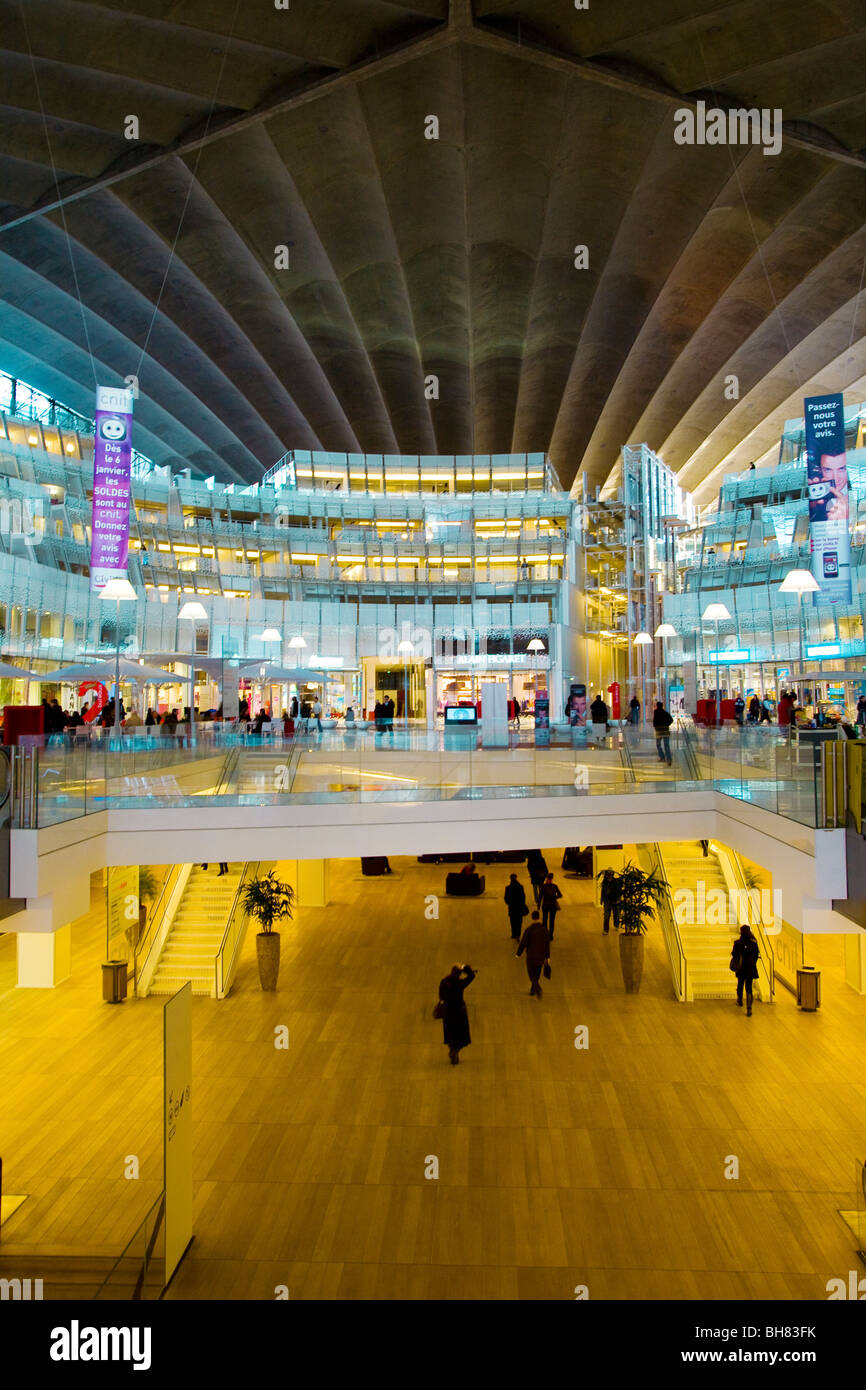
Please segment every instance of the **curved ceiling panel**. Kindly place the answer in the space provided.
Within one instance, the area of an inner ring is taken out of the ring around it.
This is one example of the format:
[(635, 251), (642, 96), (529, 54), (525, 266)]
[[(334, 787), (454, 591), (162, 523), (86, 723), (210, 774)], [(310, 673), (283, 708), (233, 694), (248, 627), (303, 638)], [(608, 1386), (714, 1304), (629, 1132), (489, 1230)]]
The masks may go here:
[[(0, 0), (2, 85), (0, 164), (0, 366), (88, 413), (94, 382), (140, 375), (136, 446), (158, 461), (252, 482), (289, 447), (419, 453), (547, 450), (566, 485), (581, 472), (591, 486), (615, 480), (621, 444), (647, 440), (703, 499), (727, 467), (763, 455), (807, 389), (863, 390), (866, 170), (866, 15), (860, 0), (794, 0), (780, 8), (755, 0), (656, 0), (651, 9), (616, 0), (582, 10), (531, 0), (333, 0), (326, 6), (252, 7), (234, 0), (100, 0)], [(677, 144), (675, 112), (698, 103), (780, 109), (784, 141), (778, 155), (742, 145)]]

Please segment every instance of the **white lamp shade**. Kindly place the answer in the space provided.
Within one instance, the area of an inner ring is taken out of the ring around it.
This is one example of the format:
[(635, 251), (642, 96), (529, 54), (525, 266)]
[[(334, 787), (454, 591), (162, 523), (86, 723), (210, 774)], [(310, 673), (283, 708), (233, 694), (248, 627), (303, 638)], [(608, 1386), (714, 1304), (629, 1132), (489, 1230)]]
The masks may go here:
[(183, 605), (178, 614), (178, 619), (202, 621), (207, 619), (207, 613), (204, 607), (200, 602), (194, 601), (189, 601)]
[(99, 598), (114, 601), (135, 601), (139, 597), (129, 580), (121, 577), (109, 580), (102, 589)]
[(302, 636), (294, 636), (289, 641), (288, 645), (290, 649), (302, 649), (307, 647), (307, 644), (305, 640)]
[(639, 632), (634, 639), (634, 645), (645, 645), (652, 644), (653, 639), (649, 633), (645, 632)]
[(527, 650), (534, 652), (543, 652), (546, 650), (544, 642), (538, 638), (532, 638), (527, 645)]
[(731, 620), (731, 615), (726, 606), (722, 603), (709, 604), (702, 614), (702, 619), (706, 621), (719, 622)]
[(260, 636), (259, 640), (266, 642), (278, 641), (282, 640), (280, 632), (274, 628), (266, 628)]
[(676, 630), (672, 624), (668, 623), (662, 623), (657, 628), (654, 634), (656, 638), (667, 638), (676, 636)]
[(794, 569), (788, 573), (779, 588), (779, 592), (799, 594), (818, 591), (820, 586), (811, 572), (804, 569)]

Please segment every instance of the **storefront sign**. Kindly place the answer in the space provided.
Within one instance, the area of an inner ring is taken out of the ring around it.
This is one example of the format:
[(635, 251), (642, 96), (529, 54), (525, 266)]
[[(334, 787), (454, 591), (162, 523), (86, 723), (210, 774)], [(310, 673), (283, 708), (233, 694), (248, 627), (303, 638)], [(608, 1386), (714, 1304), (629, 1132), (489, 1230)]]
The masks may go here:
[(90, 563), (92, 592), (101, 590), (110, 579), (127, 576), (129, 534), (131, 446), (133, 399), (131, 391), (108, 387), (97, 387), (96, 398), (91, 548)]
[(807, 658), (838, 657), (842, 655), (842, 647), (841, 643), (827, 643), (823, 644), (807, 645), (805, 649)]
[(314, 653), (309, 664), (311, 668), (323, 670), (342, 670), (344, 666), (344, 659), (341, 655), (336, 657), (322, 656)]
[(751, 662), (751, 653), (750, 649), (724, 649), (726, 650), (709, 651), (708, 656), (708, 662), (715, 664), (723, 664)]
[(504, 653), (498, 654), (481, 654), (444, 656), (435, 663), (438, 669), (452, 670), (461, 667), (500, 668), (525, 667), (542, 670), (549, 667), (549, 656), (546, 652), (537, 655)]
[(812, 572), (820, 587), (820, 596), (826, 600), (851, 602), (849, 516), (849, 491), (842, 394), (836, 393), (805, 399), (805, 439), (812, 562)]

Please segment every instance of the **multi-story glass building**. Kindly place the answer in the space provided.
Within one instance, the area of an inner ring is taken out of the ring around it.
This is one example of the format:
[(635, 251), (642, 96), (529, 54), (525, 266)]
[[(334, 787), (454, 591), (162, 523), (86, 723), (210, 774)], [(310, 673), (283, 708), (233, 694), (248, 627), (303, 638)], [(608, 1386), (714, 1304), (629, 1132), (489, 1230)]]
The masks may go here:
[[(89, 574), (93, 443), (79, 419), (77, 429), (3, 416), (0, 480), (3, 653), (44, 671), (81, 655), (114, 652), (118, 640), (128, 655), (191, 652), (190, 625), (177, 617), (183, 604), (193, 597), (207, 609), (194, 637), (197, 654), (252, 661), (279, 658), (321, 672), (319, 687), (325, 706), (338, 714), (350, 703), (370, 710), (378, 697), (390, 692), (400, 716), (431, 722), (446, 703), (478, 700), (483, 680), (504, 683), (509, 697), (530, 708), (538, 692), (549, 695), (553, 718), (561, 712), (566, 682), (579, 676), (573, 586), (578, 578), (576, 504), (560, 487), (548, 459), (542, 454), (428, 457), (293, 452), (257, 484), (242, 488), (159, 468), (140, 458), (134, 463), (129, 575), (143, 602), (110, 611), (90, 589)], [(219, 690), (202, 680), (195, 695), (201, 709), (220, 703)], [(280, 633), (279, 643), (261, 641), (267, 628)]]
[[(847, 463), (850, 490), (851, 602), (831, 602), (820, 590), (800, 604), (796, 595), (780, 592), (780, 584), (792, 569), (810, 569), (809, 504), (803, 419), (788, 421), (781, 437), (777, 464), (724, 478), (715, 509), (706, 509), (698, 525), (679, 533), (676, 560), (679, 592), (664, 596), (664, 617), (678, 632), (668, 643), (668, 660), (675, 669), (695, 662), (699, 684), (731, 693), (759, 691), (775, 695), (785, 684), (794, 684), (803, 648), (805, 684), (828, 699), (831, 688), (849, 706), (860, 692), (866, 661), (866, 489), (866, 405), (845, 408)], [(731, 615), (719, 625), (717, 646), (715, 625), (701, 620), (710, 603), (722, 603)]]

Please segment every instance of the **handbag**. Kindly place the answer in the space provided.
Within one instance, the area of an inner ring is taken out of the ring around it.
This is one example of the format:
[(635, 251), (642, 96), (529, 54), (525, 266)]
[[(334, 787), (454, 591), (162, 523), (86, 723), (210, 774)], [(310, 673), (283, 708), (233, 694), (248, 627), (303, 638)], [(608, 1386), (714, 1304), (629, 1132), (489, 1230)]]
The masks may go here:
[(440, 1020), (444, 1018), (445, 1014), (445, 1006), (443, 1001), (439, 1000), (434, 1007), (432, 1015), (434, 1019)]
[(543, 975), (545, 979), (549, 980), (551, 977), (551, 967), (549, 961), (544, 963), (543, 970)]

